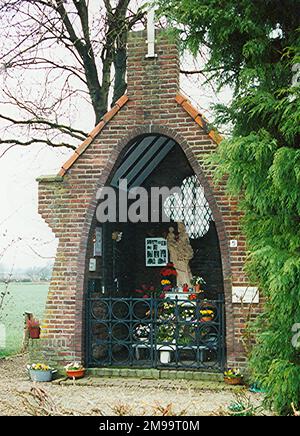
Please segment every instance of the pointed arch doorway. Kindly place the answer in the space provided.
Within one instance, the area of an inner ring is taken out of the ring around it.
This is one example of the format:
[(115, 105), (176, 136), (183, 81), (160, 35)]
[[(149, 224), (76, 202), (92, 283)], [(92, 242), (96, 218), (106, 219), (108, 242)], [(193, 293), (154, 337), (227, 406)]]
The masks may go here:
[[(96, 259), (88, 274), (87, 281), (86, 316), (86, 359), (88, 367), (99, 367), (108, 366), (127, 367), (210, 369), (222, 371), (224, 367), (225, 348), (224, 284), (219, 240), (213, 214), (199, 180), (180, 145), (170, 137), (160, 134), (138, 135), (131, 141), (121, 155), (107, 182), (107, 186), (114, 189), (116, 212), (110, 222), (97, 221), (96, 214), (91, 230), (88, 257)], [(136, 188), (143, 189), (145, 197), (137, 203), (132, 193)], [(153, 201), (153, 190), (166, 189), (169, 195), (163, 195)], [(194, 278), (201, 282), (203, 292), (197, 293), (193, 287)], [(107, 211), (111, 204), (101, 199), (99, 207)], [(127, 198), (125, 210), (120, 197)], [(134, 219), (129, 215), (132, 210), (136, 213)]]

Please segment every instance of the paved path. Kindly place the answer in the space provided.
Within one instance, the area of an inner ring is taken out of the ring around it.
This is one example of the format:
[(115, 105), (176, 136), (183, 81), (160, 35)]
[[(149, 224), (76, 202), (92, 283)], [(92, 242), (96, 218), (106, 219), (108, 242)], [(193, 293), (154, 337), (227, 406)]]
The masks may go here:
[[(107, 416), (120, 415), (189, 415), (204, 416), (218, 412), (221, 408), (225, 409), (235, 398), (235, 393), (231, 390), (225, 389), (223, 384), (182, 381), (122, 379), (92, 379), (85, 379), (80, 382), (37, 384), (37, 388), (45, 391), (48, 401), (45, 408), (49, 410), (49, 403), (55, 405), (53, 414), (90, 414)], [(30, 414), (26, 399), (30, 390), (34, 385), (28, 379), (26, 371), (26, 356), (0, 361), (0, 415), (25, 415)], [(257, 406), (262, 397), (245, 392)], [(37, 409), (37, 415), (46, 411)]]

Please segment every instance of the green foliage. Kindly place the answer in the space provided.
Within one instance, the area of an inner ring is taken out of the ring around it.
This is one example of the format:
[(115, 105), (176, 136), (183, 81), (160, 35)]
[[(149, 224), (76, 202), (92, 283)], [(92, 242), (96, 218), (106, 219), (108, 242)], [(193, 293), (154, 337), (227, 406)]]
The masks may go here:
[(262, 409), (259, 405), (258, 407), (253, 405), (250, 398), (247, 395), (243, 394), (237, 394), (236, 397), (235, 401), (232, 402), (228, 407), (228, 411), (230, 416), (256, 416), (261, 414), (262, 413)]
[(218, 177), (226, 177), (229, 193), (240, 197), (240, 206), (244, 217), (242, 223), (247, 239), (249, 252), (248, 271), (253, 282), (258, 284), (266, 299), (265, 311), (256, 321), (257, 343), (251, 357), (253, 376), (267, 392), (267, 401), (280, 414), (290, 414), (292, 401), (300, 409), (300, 352), (292, 346), (293, 325), (300, 322), (300, 90), (299, 86), (292, 86), (294, 67), (300, 60), (300, 2), (296, 0), (251, 0), (203, 0), (199, 3), (192, 0), (160, 0), (161, 14), (165, 13), (172, 24), (177, 23), (184, 42), (195, 54), (199, 50), (210, 50), (206, 67), (211, 79), (217, 81), (219, 88), (229, 83), (234, 89), (234, 96), (230, 107), (216, 106), (216, 122), (233, 125), (232, 136), (220, 144), (217, 155), (210, 159)]

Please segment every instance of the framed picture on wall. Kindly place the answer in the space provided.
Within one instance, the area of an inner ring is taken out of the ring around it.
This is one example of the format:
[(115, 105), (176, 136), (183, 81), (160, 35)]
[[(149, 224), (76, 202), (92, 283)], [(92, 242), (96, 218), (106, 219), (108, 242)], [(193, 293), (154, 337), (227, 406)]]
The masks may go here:
[(102, 228), (100, 227), (96, 227), (95, 231), (94, 240), (94, 257), (101, 257), (102, 255)]
[(147, 267), (160, 267), (168, 265), (168, 251), (167, 240), (163, 238), (146, 238), (145, 242), (146, 264)]

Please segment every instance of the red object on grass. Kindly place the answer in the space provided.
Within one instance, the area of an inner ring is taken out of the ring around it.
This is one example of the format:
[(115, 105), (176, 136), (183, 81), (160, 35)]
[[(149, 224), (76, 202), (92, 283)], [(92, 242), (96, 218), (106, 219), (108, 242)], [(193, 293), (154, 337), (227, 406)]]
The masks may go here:
[(39, 339), (40, 337), (40, 327), (30, 327), (29, 330), (29, 334), (31, 339)]

